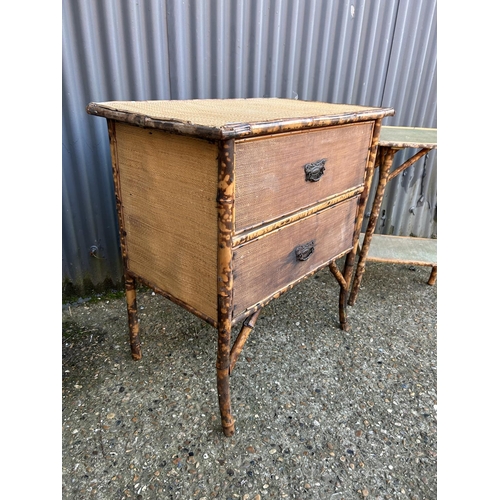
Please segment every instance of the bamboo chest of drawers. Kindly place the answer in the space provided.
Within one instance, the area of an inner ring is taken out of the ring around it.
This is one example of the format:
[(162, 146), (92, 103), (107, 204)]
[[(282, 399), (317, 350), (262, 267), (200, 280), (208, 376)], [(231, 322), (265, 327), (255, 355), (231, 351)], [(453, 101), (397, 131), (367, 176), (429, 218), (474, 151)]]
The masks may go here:
[[(235, 431), (230, 401), (229, 376), (262, 307), (316, 271), (328, 266), (340, 285), (339, 314), (341, 328), (347, 328), (345, 307), (364, 210), (371, 181), (382, 118), (394, 114), (393, 109), (281, 99), (245, 99), (166, 101), (118, 101), (88, 104), (87, 113), (107, 118), (109, 132), (125, 279), (131, 350), (134, 359), (140, 359), (135, 283), (140, 281), (211, 324), (218, 331), (217, 384), (223, 432), (230, 437)], [(242, 322), (241, 330), (233, 342), (231, 335), (232, 327)], [(343, 272), (337, 268), (336, 261), (346, 255)]]

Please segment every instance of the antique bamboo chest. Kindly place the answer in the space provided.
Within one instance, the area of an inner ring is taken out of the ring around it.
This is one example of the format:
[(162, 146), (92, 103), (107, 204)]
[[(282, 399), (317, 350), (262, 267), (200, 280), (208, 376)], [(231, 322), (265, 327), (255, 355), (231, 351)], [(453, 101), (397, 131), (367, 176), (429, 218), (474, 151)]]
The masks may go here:
[[(92, 103), (86, 108), (89, 114), (105, 117), (108, 122), (125, 279), (132, 355), (135, 360), (141, 357), (136, 309), (136, 284), (137, 280), (190, 311), (218, 330), (217, 383), (223, 432), (229, 436), (235, 432), (230, 404), (229, 376), (260, 311), (267, 303), (323, 267), (328, 266), (340, 285), (339, 314), (341, 328), (347, 328), (345, 307), (363, 215), (371, 180), (382, 119), (394, 113), (393, 109), (273, 98), (167, 101), (137, 101)], [(238, 337), (232, 342), (231, 330), (238, 322), (243, 322)], [(336, 261), (346, 255), (343, 272), (337, 268)]]

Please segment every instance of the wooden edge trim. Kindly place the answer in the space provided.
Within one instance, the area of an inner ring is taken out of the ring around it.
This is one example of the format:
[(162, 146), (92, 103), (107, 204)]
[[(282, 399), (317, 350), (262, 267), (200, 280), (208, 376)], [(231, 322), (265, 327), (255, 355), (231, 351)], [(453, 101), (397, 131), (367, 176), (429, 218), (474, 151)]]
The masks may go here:
[(223, 135), (219, 128), (191, 124), (183, 121), (170, 120), (168, 121), (152, 118), (145, 115), (109, 109), (101, 106), (95, 103), (90, 103), (86, 109), (87, 113), (94, 116), (98, 116), (117, 121), (145, 128), (161, 130), (181, 135), (187, 135), (205, 139), (220, 140)]
[[(299, 129), (297, 130), (293, 130), (275, 133), (239, 138), (235, 138), (235, 144), (247, 144), (269, 139), (270, 138), (288, 136), (297, 136), (303, 134), (303, 129)], [(315, 127), (319, 130), (324, 131), (324, 130), (337, 129), (344, 127), (348, 127), (355, 124), (348, 121), (348, 123), (321, 127)], [(370, 122), (363, 122), (367, 124)]]
[(403, 141), (399, 142), (381, 139), (379, 142), (379, 146), (390, 147), (396, 149), (413, 149), (426, 148), (432, 150), (437, 148), (437, 144), (433, 143), (415, 142), (407, 141)]
[(366, 261), (385, 263), (394, 264), (415, 265), (413, 266), (433, 267), (437, 265), (437, 261), (423, 261), (407, 259), (395, 259), (379, 257), (370, 257), (369, 254), (366, 258)]
[(224, 126), (221, 130), (224, 138), (237, 138), (262, 135), (285, 132), (301, 129), (306, 129), (366, 121), (372, 120), (394, 115), (396, 111), (392, 108), (377, 108), (364, 111), (354, 112), (337, 115), (323, 115), (314, 117), (291, 119), (254, 123), (244, 123)]
[(271, 223), (265, 223), (264, 227), (261, 225), (247, 229), (233, 237), (232, 243), (234, 248), (254, 239), (261, 237), (278, 229), (284, 226), (297, 221), (331, 206), (351, 198), (355, 197), (363, 192), (364, 186), (362, 185), (356, 188), (348, 190), (329, 198), (322, 202), (303, 209), (293, 214), (279, 219)]
[(298, 284), (305, 280), (316, 273), (347, 254), (352, 251), (352, 246), (332, 259), (322, 264), (315, 269), (291, 283), (247, 309), (232, 319), (232, 325), (242, 321), (249, 316), (254, 314), (255, 312), (264, 307), (272, 301), (293, 288)]

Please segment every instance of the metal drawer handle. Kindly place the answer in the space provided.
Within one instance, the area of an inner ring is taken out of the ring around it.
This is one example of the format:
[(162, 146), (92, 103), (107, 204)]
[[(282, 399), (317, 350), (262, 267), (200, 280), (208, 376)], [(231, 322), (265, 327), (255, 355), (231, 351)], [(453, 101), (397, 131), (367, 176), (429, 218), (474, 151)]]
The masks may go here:
[(302, 245), (297, 246), (295, 249), (296, 260), (299, 261), (305, 261), (311, 256), (314, 251), (314, 249), (315, 241), (313, 240), (309, 242)]
[(325, 158), (315, 162), (304, 165), (305, 176), (305, 180), (311, 182), (318, 182), (324, 173), (326, 160)]

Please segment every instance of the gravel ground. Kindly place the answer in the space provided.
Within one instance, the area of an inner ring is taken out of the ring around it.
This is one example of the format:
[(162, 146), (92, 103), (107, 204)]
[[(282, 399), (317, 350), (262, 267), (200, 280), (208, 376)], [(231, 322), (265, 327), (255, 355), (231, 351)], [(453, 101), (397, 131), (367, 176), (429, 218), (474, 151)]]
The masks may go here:
[(426, 284), (431, 269), (369, 262), (356, 305), (347, 309), (352, 331), (344, 332), (338, 326), (338, 284), (326, 268), (264, 308), (231, 377), (233, 411), (236, 421), (236, 434), (226, 439), (220, 428), (215, 376), (216, 330), (161, 296), (145, 289), (138, 292), (143, 360), (133, 361), (129, 352), (125, 298), (102, 300), (63, 307), (62, 422), (62, 498), (67, 499), (242, 499), (395, 499), (428, 500), (437, 498), (437, 376), (436, 369), (437, 331), (437, 287)]

